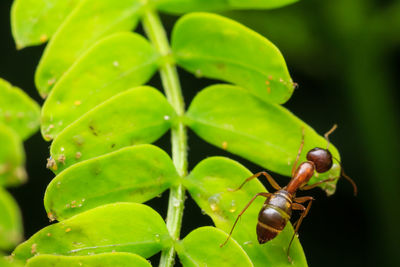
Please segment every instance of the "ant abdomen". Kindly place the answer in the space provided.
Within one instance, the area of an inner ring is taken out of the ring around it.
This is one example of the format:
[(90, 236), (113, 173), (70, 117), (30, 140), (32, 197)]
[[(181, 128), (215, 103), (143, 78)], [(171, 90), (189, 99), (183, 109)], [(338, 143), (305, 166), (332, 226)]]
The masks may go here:
[(307, 153), (307, 160), (313, 162), (315, 166), (315, 170), (319, 173), (323, 173), (329, 171), (333, 165), (332, 156), (329, 150), (320, 148), (319, 149), (318, 147), (311, 150)]
[(280, 190), (266, 200), (264, 206), (259, 213), (257, 227), (256, 232), (257, 230), (258, 243), (262, 244), (276, 237), (285, 227), (287, 223), (291, 216), (291, 205), (292, 201), (286, 191)]

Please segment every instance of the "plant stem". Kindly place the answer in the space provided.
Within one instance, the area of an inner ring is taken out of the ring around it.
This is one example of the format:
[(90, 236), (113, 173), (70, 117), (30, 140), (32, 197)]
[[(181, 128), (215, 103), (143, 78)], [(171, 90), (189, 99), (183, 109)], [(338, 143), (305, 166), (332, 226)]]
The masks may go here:
[[(175, 63), (170, 60), (171, 51), (166, 33), (157, 13), (149, 7), (144, 13), (142, 21), (146, 33), (150, 40), (164, 59), (160, 67), (160, 74), (164, 90), (168, 100), (177, 113), (178, 117), (182, 117), (185, 111), (184, 102)], [(183, 213), (185, 196), (185, 190), (181, 184), (170, 189), (170, 193), (168, 206), (168, 210), (166, 222), (167, 227), (173, 240), (179, 240)], [(172, 155), (172, 159), (178, 172), (181, 177), (185, 177), (187, 173), (187, 145), (186, 128), (180, 119), (177, 124), (171, 129)], [(159, 266), (173, 266), (175, 255), (175, 249), (173, 245), (169, 248), (162, 251), (161, 258)]]

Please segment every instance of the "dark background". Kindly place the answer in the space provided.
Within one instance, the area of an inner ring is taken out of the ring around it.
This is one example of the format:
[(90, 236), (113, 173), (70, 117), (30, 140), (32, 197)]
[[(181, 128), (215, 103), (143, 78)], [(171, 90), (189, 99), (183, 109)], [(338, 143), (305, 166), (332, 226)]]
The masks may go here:
[[(272, 11), (236, 11), (223, 14), (237, 20), (264, 35), (281, 49), (293, 78), (300, 86), (285, 106), (323, 135), (335, 122), (340, 126), (330, 139), (340, 151), (345, 170), (356, 182), (359, 188), (359, 195), (353, 198), (351, 185), (343, 179), (339, 181), (337, 193), (329, 198), (318, 188), (309, 193), (316, 197), (310, 214), (304, 222), (300, 231), (300, 239), (310, 266), (399, 266), (396, 253), (400, 253), (400, 201), (398, 155), (400, 149), (398, 76), (400, 69), (400, 1), (382, 0), (334, 0), (330, 1), (304, 0), (296, 4)], [(25, 142), (27, 157), (27, 169), (30, 179), (27, 184), (10, 190), (17, 200), (22, 210), (26, 237), (30, 236), (45, 226), (49, 224), (42, 201), (46, 186), (54, 175), (45, 168), (49, 144), (43, 141), (39, 133)], [(11, 34), (9, 13), (11, 0), (0, 1), (0, 76), (13, 84), (22, 88), (39, 103), (43, 103), (34, 87), (33, 78), (35, 69), (45, 46), (27, 48), (17, 52)], [(207, 156), (222, 155), (236, 159), (254, 172), (262, 170), (258, 166), (209, 145), (190, 132), (189, 137), (189, 151), (190, 168)], [(202, 214), (192, 200), (187, 199), (182, 232), (182, 237), (198, 226), (211, 224), (211, 220)], [(184, 71), (180, 70), (185, 99), (188, 104), (198, 90), (213, 82), (205, 79), (199, 80)], [(165, 217), (168, 193), (164, 193), (161, 198), (149, 202)], [(169, 135), (156, 142), (169, 152)], [(169, 31), (177, 17), (164, 16)], [(154, 77), (151, 83), (159, 88), (159, 77)], [(289, 179), (276, 175), (281, 185)]]

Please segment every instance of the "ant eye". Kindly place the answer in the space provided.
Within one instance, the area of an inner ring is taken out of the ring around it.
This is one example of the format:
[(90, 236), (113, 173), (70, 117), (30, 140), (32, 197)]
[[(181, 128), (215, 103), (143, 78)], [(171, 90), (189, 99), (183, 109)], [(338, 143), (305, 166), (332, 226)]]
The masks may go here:
[(332, 160), (332, 156), (329, 150), (324, 149), (320, 148), (314, 148), (307, 153), (307, 160), (313, 162), (315, 166), (318, 173), (322, 173), (327, 171), (331, 168), (333, 163)]

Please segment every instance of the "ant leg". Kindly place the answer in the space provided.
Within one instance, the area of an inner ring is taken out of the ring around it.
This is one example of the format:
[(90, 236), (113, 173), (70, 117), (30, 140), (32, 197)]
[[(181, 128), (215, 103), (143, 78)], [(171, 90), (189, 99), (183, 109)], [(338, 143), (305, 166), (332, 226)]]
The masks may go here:
[[(294, 198), (293, 202), (296, 202), (292, 204), (302, 203), (305, 203), (306, 201), (315, 200), (313, 197), (307, 196), (303, 196), (305, 197), (300, 197)], [(295, 208), (294, 208), (292, 209), (297, 209)]]
[[(292, 205), (292, 210), (299, 210), (304, 211), (306, 209), (303, 205), (296, 203), (292, 203), (296, 205)], [(293, 228), (296, 228), (297, 223), (298, 225), (299, 220), (298, 218), (292, 225)]]
[(297, 156), (296, 155), (296, 159), (294, 165), (293, 165), (291, 174), (292, 176), (293, 177), (296, 170), (296, 167), (302, 151), (303, 150), (304, 142), (304, 129), (302, 126), (302, 137), (300, 145)]
[[(292, 208), (294, 210), (299, 210), (304, 211), (305, 209), (305, 207), (298, 203), (303, 203), (307, 201), (311, 200), (310, 197), (312, 200), (316, 200), (312, 197), (308, 196), (306, 196), (302, 197), (294, 198)], [(298, 220), (291, 225), (294, 227), (296, 227), (297, 223), (300, 221)]]
[(228, 191), (234, 192), (240, 190), (245, 184), (253, 179), (258, 177), (262, 175), (264, 175), (267, 179), (268, 181), (274, 189), (278, 190), (282, 189), (281, 188), (278, 184), (273, 178), (271, 175), (264, 171), (263, 172), (259, 172), (249, 177), (236, 189), (228, 189)]
[(258, 196), (263, 196), (267, 198), (273, 194), (269, 193), (261, 192), (262, 193), (257, 193), (249, 202), (245, 207), (239, 214), (236, 219), (230, 232), (225, 242), (220, 245), (220, 247), (223, 247), (228, 241), (231, 236), (236, 225), (238, 221), (243, 214), (253, 202)]
[(287, 254), (289, 262), (291, 262), (291, 259), (289, 255), (290, 248), (296, 234), (297, 234), (301, 224), (303, 220), (307, 215), (311, 207), (313, 199), (315, 198), (308, 196), (304, 197), (300, 197), (294, 200), (294, 201), (298, 200), (302, 203), (306, 202), (307, 200), (309, 201), (306, 209), (303, 205), (302, 205), (298, 203), (292, 203), (292, 209), (295, 210), (299, 210), (303, 211), (298, 221), (295, 223), (296, 225), (294, 233), (291, 239), (288, 247)]
[(305, 185), (301, 187), (300, 186), (300, 190), (309, 190), (314, 188), (320, 185), (321, 184), (328, 182), (330, 182), (335, 180), (338, 178), (327, 178), (329, 179), (322, 180), (314, 184), (310, 185)]

